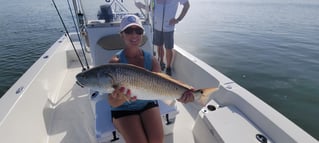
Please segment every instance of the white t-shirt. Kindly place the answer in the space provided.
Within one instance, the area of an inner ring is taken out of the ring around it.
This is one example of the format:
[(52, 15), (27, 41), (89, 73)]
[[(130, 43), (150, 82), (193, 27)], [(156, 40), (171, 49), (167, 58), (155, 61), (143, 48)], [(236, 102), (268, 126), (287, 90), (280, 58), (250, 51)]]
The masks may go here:
[[(154, 0), (154, 14), (153, 18), (154, 22), (154, 28), (157, 30), (162, 31), (162, 28), (164, 32), (169, 32), (174, 30), (175, 26), (173, 25), (169, 25), (169, 21), (173, 18), (175, 18), (176, 14), (179, 4), (184, 4), (189, 1), (187, 0)], [(164, 22), (162, 21), (164, 18)]]

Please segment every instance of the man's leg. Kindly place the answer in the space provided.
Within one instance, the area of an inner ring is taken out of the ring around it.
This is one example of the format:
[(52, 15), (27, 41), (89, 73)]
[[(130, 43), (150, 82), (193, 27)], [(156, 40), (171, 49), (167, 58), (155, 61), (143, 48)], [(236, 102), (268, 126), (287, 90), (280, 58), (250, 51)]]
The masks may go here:
[(173, 56), (174, 40), (174, 31), (170, 31), (172, 32), (166, 32), (164, 38), (165, 47), (166, 57), (166, 65), (167, 63), (166, 70), (166, 74), (170, 75), (171, 77), (172, 73), (171, 74), (172, 70), (171, 67)]
[(173, 54), (172, 51), (173, 53), (172, 49), (170, 49), (166, 48), (165, 51), (166, 49), (166, 56), (167, 66), (165, 67), (170, 68), (171, 67), (171, 63)]
[(158, 60), (160, 63), (160, 67), (163, 72), (165, 68), (165, 65), (163, 61), (164, 55), (164, 49), (162, 44), (161, 46), (157, 46), (158, 54)]
[(165, 69), (165, 65), (163, 61), (164, 55), (164, 51), (163, 44), (164, 46), (163, 36), (163, 32), (159, 31), (158, 31), (154, 29), (153, 38), (153, 44), (157, 46), (158, 59), (160, 63), (161, 70), (163, 71)]
[(158, 53), (158, 57), (160, 62), (163, 63), (164, 51), (163, 45), (159, 45), (161, 46), (157, 46)]

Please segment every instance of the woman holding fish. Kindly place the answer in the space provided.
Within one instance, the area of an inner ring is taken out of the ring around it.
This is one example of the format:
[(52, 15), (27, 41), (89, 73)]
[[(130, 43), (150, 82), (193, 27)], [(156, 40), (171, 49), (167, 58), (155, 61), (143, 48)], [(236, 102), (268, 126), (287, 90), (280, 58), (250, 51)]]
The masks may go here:
[[(122, 135), (127, 143), (145, 143), (149, 142), (154, 143), (163, 143), (163, 139), (164, 139), (162, 123), (159, 110), (158, 105), (156, 100), (140, 100), (135, 98), (137, 96), (131, 97), (131, 89), (126, 89), (120, 85), (114, 87), (115, 89), (108, 97), (109, 104), (112, 106), (112, 112), (113, 122), (115, 126)], [(136, 66), (145, 68), (153, 72), (160, 72), (160, 66), (155, 57), (154, 57), (149, 53), (144, 51), (139, 47), (142, 41), (142, 38), (144, 33), (144, 29), (139, 18), (134, 15), (128, 15), (123, 18), (120, 25), (120, 34), (126, 45), (126, 47), (119, 54), (114, 56), (110, 61), (110, 63), (126, 63), (136, 65)], [(185, 103), (193, 101), (194, 97), (191, 90), (185, 92), (178, 101)]]

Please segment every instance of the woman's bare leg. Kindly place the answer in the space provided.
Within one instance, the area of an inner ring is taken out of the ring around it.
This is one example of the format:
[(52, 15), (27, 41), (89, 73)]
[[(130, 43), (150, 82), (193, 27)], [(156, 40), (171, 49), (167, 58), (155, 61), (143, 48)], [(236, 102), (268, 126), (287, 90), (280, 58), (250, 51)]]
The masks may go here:
[(130, 115), (132, 116), (127, 116), (116, 119), (113, 119), (113, 122), (115, 126), (124, 138), (126, 142), (127, 143), (147, 143), (147, 138), (145, 134), (141, 120), (139, 115)]
[(149, 143), (163, 143), (164, 138), (164, 134), (162, 122), (159, 109), (158, 107), (154, 107), (145, 111), (140, 115), (142, 120), (142, 124), (143, 124)]

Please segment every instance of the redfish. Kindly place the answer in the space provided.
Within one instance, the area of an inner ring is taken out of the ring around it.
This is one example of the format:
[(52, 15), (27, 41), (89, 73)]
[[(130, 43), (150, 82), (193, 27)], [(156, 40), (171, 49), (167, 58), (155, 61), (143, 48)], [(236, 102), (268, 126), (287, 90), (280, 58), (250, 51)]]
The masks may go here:
[(82, 86), (96, 90), (103, 93), (111, 93), (114, 89), (114, 87), (122, 86), (131, 90), (131, 95), (137, 97), (137, 99), (154, 100), (154, 99), (165, 100), (179, 99), (185, 91), (191, 90), (196, 100), (205, 105), (210, 94), (216, 91), (218, 88), (214, 87), (202, 89), (194, 89), (190, 86), (174, 79), (166, 75), (161, 73), (151, 72), (143, 68), (134, 65), (128, 64), (112, 63), (92, 68), (86, 71), (84, 71), (76, 75), (77, 83)]

